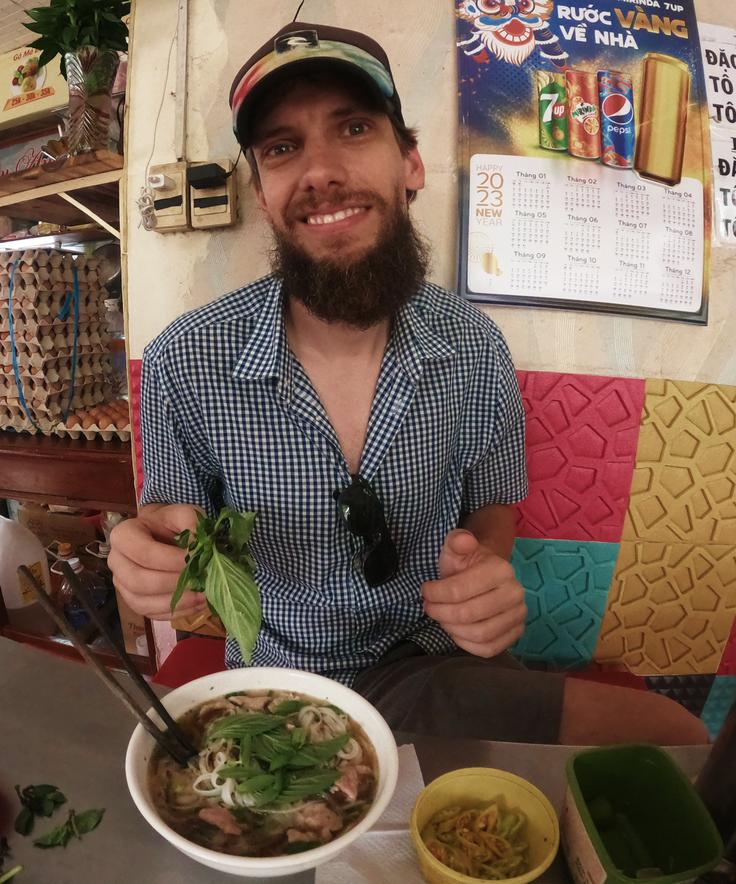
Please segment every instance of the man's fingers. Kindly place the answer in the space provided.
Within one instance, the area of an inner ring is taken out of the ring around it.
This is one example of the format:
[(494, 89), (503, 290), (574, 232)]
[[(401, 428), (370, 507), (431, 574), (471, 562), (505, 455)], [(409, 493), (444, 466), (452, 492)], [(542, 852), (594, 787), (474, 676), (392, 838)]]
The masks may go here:
[(114, 585), (129, 606), (142, 615), (154, 619), (171, 619), (175, 617), (200, 613), (207, 607), (204, 593), (194, 593), (186, 590), (173, 613), (170, 608), (172, 593), (167, 592), (144, 595), (130, 589), (116, 580)]
[(176, 535), (184, 530), (195, 531), (197, 526), (197, 508), (187, 504), (173, 504), (150, 510), (142, 509), (138, 518), (148, 528), (155, 539), (167, 543), (172, 543)]
[[(142, 568), (156, 571), (180, 573), (185, 565), (186, 550), (177, 547), (166, 542), (158, 542), (151, 537), (151, 522), (144, 523), (141, 519), (132, 519), (120, 523), (114, 528), (111, 536), (112, 542), (108, 562), (110, 569), (116, 574), (118, 568), (125, 567), (126, 561), (134, 563)], [(125, 549), (125, 554), (121, 553), (119, 549)]]
[(475, 642), (462, 639), (455, 639), (457, 645), (461, 648), (469, 653), (479, 657), (488, 658), (494, 657), (506, 651), (519, 639), (523, 632), (523, 624), (504, 637), (491, 642)]
[(512, 634), (516, 637), (521, 634), (526, 617), (526, 607), (522, 605), (483, 621), (459, 624), (442, 623), (443, 628), (447, 631), (456, 642), (461, 641), (479, 643), (492, 643)]
[(460, 603), (486, 593), (493, 588), (515, 579), (514, 571), (510, 563), (500, 557), (496, 557), (493, 562), (493, 569), (489, 569), (487, 563), (480, 562), (472, 566), (467, 570), (455, 575), (428, 581), (422, 584), (422, 592), (425, 602), (436, 603)]

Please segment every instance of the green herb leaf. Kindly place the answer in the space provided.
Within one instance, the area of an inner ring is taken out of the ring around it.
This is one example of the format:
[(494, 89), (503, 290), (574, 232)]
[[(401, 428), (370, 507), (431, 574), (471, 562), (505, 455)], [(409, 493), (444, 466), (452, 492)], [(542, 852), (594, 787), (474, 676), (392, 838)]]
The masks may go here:
[(213, 548), (205, 583), (205, 590), (208, 602), (220, 617), (226, 629), (238, 642), (245, 663), (250, 662), (254, 645), (261, 625), (261, 607), (259, 590), (251, 574), (223, 553)]
[(285, 787), (278, 797), (277, 805), (290, 804), (307, 797), (320, 795), (328, 790), (341, 776), (341, 771), (329, 769), (320, 771), (297, 772), (290, 775), (287, 779)]
[(79, 837), (92, 831), (99, 825), (105, 813), (105, 809), (89, 809), (74, 816), (76, 829)]
[(240, 781), (245, 781), (260, 771), (260, 768), (239, 764), (232, 764), (221, 767), (217, 772), (218, 776), (224, 779), (231, 778)]
[(66, 847), (73, 834), (72, 829), (68, 821), (67, 821), (39, 838), (33, 841), (34, 846), (44, 849), (56, 847)]
[(277, 714), (287, 716), (296, 712), (297, 712), (307, 704), (304, 701), (292, 699), (293, 700), (285, 700), (276, 706), (273, 711)]
[(242, 739), (243, 737), (259, 735), (279, 727), (284, 721), (283, 717), (252, 712), (248, 712), (225, 716), (215, 721), (207, 731), (207, 742), (217, 739)]
[(14, 826), (16, 832), (22, 836), (26, 836), (30, 834), (33, 828), (34, 820), (34, 813), (27, 807), (23, 807), (16, 818)]
[(252, 754), (258, 758), (270, 763), (276, 757), (285, 752), (291, 753), (292, 749), (291, 740), (289, 733), (283, 730), (272, 733), (264, 733), (254, 739), (252, 745)]
[(301, 750), (294, 754), (289, 763), (289, 767), (294, 768), (303, 768), (320, 765), (329, 760), (339, 752), (346, 744), (350, 738), (347, 733), (339, 736), (331, 740), (305, 745)]
[(230, 541), (234, 548), (237, 555), (241, 555), (248, 545), (254, 525), (256, 514), (255, 512), (240, 513), (231, 509), (229, 516), (230, 528), (229, 533)]
[(77, 815), (73, 809), (69, 811), (68, 819), (63, 823), (33, 842), (34, 846), (44, 849), (48, 849), (61, 846), (65, 848), (73, 836), (80, 839), (98, 826), (105, 812), (105, 809), (89, 809)]

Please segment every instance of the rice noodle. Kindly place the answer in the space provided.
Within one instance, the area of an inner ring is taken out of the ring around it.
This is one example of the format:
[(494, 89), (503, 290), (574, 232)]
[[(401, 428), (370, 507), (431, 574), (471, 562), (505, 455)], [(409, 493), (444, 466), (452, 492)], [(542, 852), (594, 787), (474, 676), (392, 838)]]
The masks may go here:
[(353, 761), (359, 763), (362, 759), (362, 750), (358, 741), (351, 737), (344, 747), (336, 754), (342, 761)]
[(313, 742), (323, 742), (346, 733), (347, 729), (347, 717), (343, 714), (339, 714), (328, 706), (320, 706), (308, 705), (299, 710), (298, 716), (299, 724), (306, 729), (309, 739)]

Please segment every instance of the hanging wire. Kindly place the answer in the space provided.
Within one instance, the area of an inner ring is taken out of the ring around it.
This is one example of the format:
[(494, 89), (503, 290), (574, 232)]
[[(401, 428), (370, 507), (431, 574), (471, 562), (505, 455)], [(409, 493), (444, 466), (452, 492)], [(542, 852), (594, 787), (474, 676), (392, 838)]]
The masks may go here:
[(292, 23), (296, 22), (296, 20), (300, 12), (302, 7), (304, 4), (305, 0), (301, 0), (301, 1), (292, 21)]
[(145, 166), (144, 179), (144, 184), (141, 188), (140, 195), (136, 202), (141, 216), (139, 226), (142, 224), (146, 230), (152, 229), (156, 222), (153, 203), (154, 198), (152, 190), (148, 185), (148, 175), (150, 164), (154, 154), (159, 121), (167, 91), (170, 71), (170, 64), (174, 45), (176, 41), (179, 25), (181, 6), (179, 6), (176, 25), (169, 46), (166, 65), (166, 74), (160, 102), (155, 120), (151, 150)]

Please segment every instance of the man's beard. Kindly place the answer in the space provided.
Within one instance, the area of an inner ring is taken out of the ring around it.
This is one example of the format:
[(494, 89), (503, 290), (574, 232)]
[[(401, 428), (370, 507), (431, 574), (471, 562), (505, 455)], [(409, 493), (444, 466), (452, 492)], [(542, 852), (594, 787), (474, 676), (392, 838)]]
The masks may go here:
[[(425, 278), (429, 264), (428, 247), (415, 229), (407, 211), (397, 201), (393, 207), (376, 194), (362, 193), (357, 201), (369, 201), (373, 207), (370, 211), (381, 211), (386, 224), (376, 244), (356, 260), (340, 262), (329, 258), (314, 259), (288, 235), (274, 228), (274, 244), (271, 254), (271, 264), (274, 275), (281, 279), (286, 296), (298, 299), (315, 316), (328, 322), (340, 322), (364, 329), (393, 316), (412, 298)], [(355, 200), (355, 195), (342, 195), (336, 206)]]

